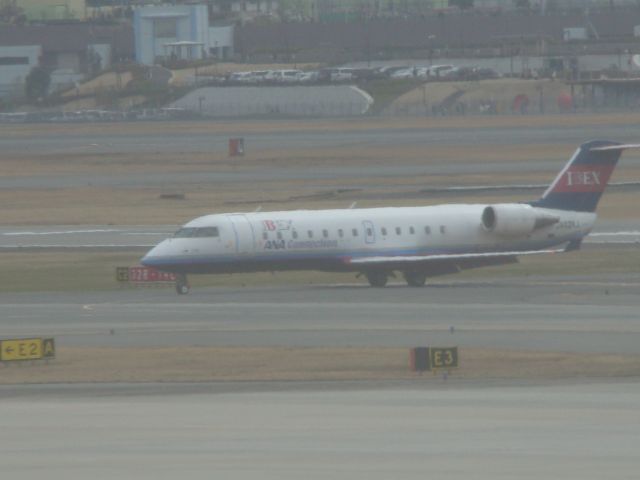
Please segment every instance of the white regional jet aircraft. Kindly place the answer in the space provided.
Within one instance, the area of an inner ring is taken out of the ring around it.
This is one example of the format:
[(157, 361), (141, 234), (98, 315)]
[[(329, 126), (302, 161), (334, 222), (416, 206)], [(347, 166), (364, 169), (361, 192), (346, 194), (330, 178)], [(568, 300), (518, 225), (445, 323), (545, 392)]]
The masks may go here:
[(242, 213), (208, 215), (193, 220), (151, 250), (140, 262), (144, 265), (177, 274), (176, 291), (181, 294), (189, 292), (187, 274), (225, 273), (292, 270), (351, 271), (365, 275), (372, 286), (383, 287), (394, 272), (399, 271), (410, 286), (423, 286), (427, 277), (457, 272), (463, 269), (517, 262), (517, 256), (575, 250), (594, 225), (596, 206), (624, 149), (640, 147), (640, 145), (623, 145), (608, 141), (592, 141), (582, 144), (540, 199), (526, 203), (478, 204), (448, 204), (440, 206)]

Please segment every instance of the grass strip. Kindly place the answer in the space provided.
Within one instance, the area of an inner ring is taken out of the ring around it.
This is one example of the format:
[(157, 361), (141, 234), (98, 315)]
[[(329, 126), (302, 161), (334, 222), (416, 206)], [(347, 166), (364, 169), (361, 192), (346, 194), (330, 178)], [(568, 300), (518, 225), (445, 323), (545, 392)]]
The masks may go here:
[[(423, 381), (441, 381), (433, 374), (427, 373), (421, 376), (409, 370), (409, 348), (384, 348), (380, 347), (352, 348), (216, 347), (192, 347), (133, 348), (97, 348), (59, 347), (56, 359), (49, 363), (15, 364), (0, 365), (0, 384), (128, 382), (288, 381), (369, 380), (385, 380), (412, 379)], [(640, 355), (593, 354), (462, 348), (460, 352), (460, 368), (451, 373), (453, 378), (472, 379), (538, 379), (636, 377), (640, 376)]]

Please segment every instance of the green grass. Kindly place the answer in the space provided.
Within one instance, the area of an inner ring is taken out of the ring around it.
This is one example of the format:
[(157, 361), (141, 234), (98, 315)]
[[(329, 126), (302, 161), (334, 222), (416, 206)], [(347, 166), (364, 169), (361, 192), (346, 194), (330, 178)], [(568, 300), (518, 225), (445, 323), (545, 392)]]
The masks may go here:
[[(128, 285), (116, 282), (116, 267), (137, 265), (143, 253), (49, 252), (27, 252), (23, 253), (5, 252), (0, 255), (0, 292), (75, 291), (94, 291), (120, 289)], [(268, 273), (209, 275), (190, 276), (189, 280), (193, 286), (250, 286), (279, 284), (292, 285), (334, 283), (354, 280), (354, 274), (338, 274), (318, 272), (288, 272), (274, 274)]]
[(0, 255), (0, 292), (66, 291), (75, 291), (98, 290), (117, 288), (115, 280), (115, 267), (136, 264), (140, 256), (135, 254), (105, 253), (86, 252), (82, 253), (72, 252), (36, 252), (14, 253), (5, 252)]
[[(137, 265), (142, 253), (48, 252), (12, 253), (6, 252), (0, 255), (0, 292), (73, 291), (97, 291), (123, 288), (122, 284), (116, 282), (115, 267)], [(471, 279), (499, 279), (537, 275), (547, 276), (576, 275), (638, 274), (640, 270), (640, 252), (636, 246), (611, 249), (589, 247), (583, 251), (566, 254), (524, 256), (518, 264), (469, 270), (456, 275), (434, 278), (434, 282)], [(356, 280), (353, 273), (293, 272), (190, 276), (193, 287), (231, 286), (306, 285), (356, 282), (367, 283), (363, 278)]]

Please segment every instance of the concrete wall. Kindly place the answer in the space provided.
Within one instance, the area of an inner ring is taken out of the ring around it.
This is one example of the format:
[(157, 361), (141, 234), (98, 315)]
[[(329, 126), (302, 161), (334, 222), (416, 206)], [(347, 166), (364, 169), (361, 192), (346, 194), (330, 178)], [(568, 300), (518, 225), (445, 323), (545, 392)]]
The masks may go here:
[(227, 59), (233, 55), (234, 37), (234, 29), (233, 25), (228, 26), (209, 27), (209, 39), (210, 43), (209, 47), (209, 51), (219, 59)]
[(92, 44), (87, 47), (94, 52), (99, 56), (100, 62), (100, 68), (105, 69), (110, 67), (112, 60), (112, 50), (110, 44)]
[(75, 73), (71, 70), (57, 70), (51, 73), (51, 82), (49, 90), (50, 93), (60, 90), (64, 90), (72, 87), (77, 84), (82, 82), (85, 78), (84, 74)]
[(219, 117), (260, 116), (310, 116), (314, 117), (327, 116), (355, 116), (365, 114), (373, 103), (372, 98), (365, 92), (355, 87), (345, 85), (343, 86), (301, 86), (279, 87), (215, 87), (201, 88), (191, 92), (171, 105), (173, 107), (185, 108), (206, 116)]
[(38, 65), (39, 58), (42, 54), (42, 48), (38, 45), (31, 45), (29, 46), (8, 46), (0, 47), (0, 97), (19, 96), (24, 95), (24, 81), (31, 69)]

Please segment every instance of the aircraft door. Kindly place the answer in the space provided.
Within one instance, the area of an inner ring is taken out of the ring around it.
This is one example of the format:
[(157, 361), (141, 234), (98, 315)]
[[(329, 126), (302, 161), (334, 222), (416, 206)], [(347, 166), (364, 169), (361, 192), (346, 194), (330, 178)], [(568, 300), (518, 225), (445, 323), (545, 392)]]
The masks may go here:
[(242, 214), (232, 214), (227, 216), (232, 225), (236, 242), (236, 253), (242, 255), (253, 253), (254, 249), (254, 235), (253, 228), (246, 216)]
[(376, 240), (375, 231), (375, 230), (374, 226), (372, 222), (368, 220), (362, 221), (363, 225), (365, 243), (368, 244), (374, 244)]

